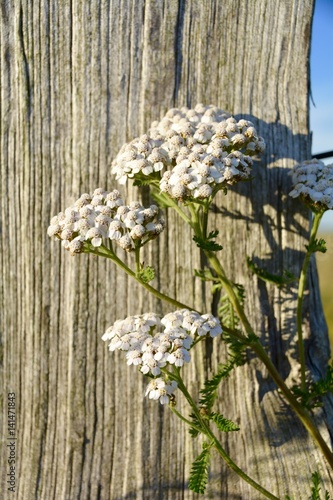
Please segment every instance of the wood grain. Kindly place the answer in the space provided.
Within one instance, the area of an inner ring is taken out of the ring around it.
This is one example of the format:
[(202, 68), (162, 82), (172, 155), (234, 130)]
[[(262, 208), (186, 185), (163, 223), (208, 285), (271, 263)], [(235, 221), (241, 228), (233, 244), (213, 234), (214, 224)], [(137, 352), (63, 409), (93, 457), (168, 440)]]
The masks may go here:
[[(191, 463), (199, 449), (182, 425), (164, 408), (144, 398), (145, 381), (126, 365), (121, 354), (111, 354), (100, 338), (106, 327), (119, 318), (149, 310), (166, 311), (170, 308), (155, 302), (109, 263), (87, 255), (71, 257), (45, 234), (51, 217), (72, 203), (81, 193), (116, 187), (109, 168), (121, 145), (144, 131), (170, 107), (210, 102), (238, 116), (250, 117), (267, 143), (265, 159), (257, 165), (254, 181), (217, 199), (211, 228), (218, 228), (224, 249), (222, 259), (232, 278), (246, 287), (248, 314), (287, 382), (291, 384), (297, 371), (295, 335), (295, 290), (282, 291), (258, 282), (245, 267), (244, 256), (251, 255), (273, 272), (300, 270), (310, 217), (287, 194), (291, 183), (286, 171), (296, 162), (310, 157), (311, 147), (308, 125), (308, 62), (313, 3), (294, 0), (167, 1), (87, 0), (1, 2), (1, 81), (1, 284), (0, 291), (2, 346), (1, 382), (5, 415), (7, 392), (16, 392), (18, 405), (17, 476), (17, 499), (189, 499), (196, 498), (187, 485)], [(240, 423), (241, 431), (229, 437), (225, 445), (239, 466), (279, 497), (307, 498), (311, 473), (319, 468), (330, 493), (332, 477), (320, 455), (282, 399), (261, 364), (252, 359), (221, 386), (220, 412)], [(212, 306), (209, 291), (193, 278), (192, 269), (200, 266), (199, 250), (189, 246), (190, 232), (171, 212), (167, 214), (168, 229), (146, 256), (158, 270), (160, 288), (192, 306), (208, 311)], [(312, 265), (307, 312), (307, 356), (310, 370), (318, 377), (329, 357), (327, 332), (321, 306), (315, 269)], [(214, 458), (206, 498), (257, 499), (258, 494)], [(217, 340), (213, 346), (201, 347), (185, 373), (191, 390), (197, 394), (199, 382), (225, 359), (225, 350)], [(332, 434), (332, 404), (329, 400), (317, 418), (328, 442)], [(124, 190), (128, 200), (139, 195), (130, 185)], [(2, 435), (6, 437), (6, 418), (2, 419)], [(4, 499), (12, 498), (4, 486)], [(181, 400), (178, 408), (186, 410)]]

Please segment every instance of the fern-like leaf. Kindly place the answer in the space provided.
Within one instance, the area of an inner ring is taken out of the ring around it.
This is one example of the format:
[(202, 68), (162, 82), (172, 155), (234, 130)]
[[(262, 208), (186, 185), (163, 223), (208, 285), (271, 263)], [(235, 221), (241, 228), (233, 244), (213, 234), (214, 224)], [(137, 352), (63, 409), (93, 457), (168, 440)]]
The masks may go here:
[(318, 472), (317, 471), (312, 474), (312, 480), (313, 486), (311, 489), (311, 494), (312, 492), (311, 499), (312, 500), (320, 500), (320, 476)]
[(311, 409), (322, 406), (322, 399), (325, 395), (329, 393), (333, 393), (333, 361), (327, 368), (327, 372), (325, 377), (313, 383), (304, 391), (298, 386), (294, 386), (292, 389), (299, 402), (307, 409)]
[(204, 385), (204, 389), (200, 390), (201, 396), (199, 403), (203, 407), (208, 411), (212, 408), (215, 401), (217, 397), (217, 391), (220, 384), (223, 379), (228, 377), (232, 370), (237, 366), (241, 366), (244, 362), (243, 351), (245, 348), (245, 346), (240, 344), (238, 347), (236, 352), (232, 354), (229, 354), (229, 358), (227, 363), (219, 365), (218, 371), (210, 380), (206, 380)]
[(229, 328), (230, 328), (234, 329), (237, 323), (238, 325), (239, 321), (239, 320), (235, 313), (233, 306), (228, 296), (227, 295), (223, 295), (220, 299), (218, 310), (218, 315), (220, 320), (222, 324)]
[(209, 251), (216, 252), (220, 250), (222, 250), (223, 247), (217, 243), (214, 239), (218, 234), (218, 230), (210, 232), (207, 238), (202, 238), (198, 236), (194, 236), (193, 239), (198, 247), (204, 250)]
[(226, 418), (221, 414), (212, 412), (210, 415), (211, 420), (215, 423), (220, 431), (225, 432), (229, 432), (236, 431), (240, 430), (239, 426), (230, 420)]
[[(320, 472), (314, 471), (311, 477), (313, 485), (311, 491), (312, 495), (311, 496), (311, 500), (321, 500), (321, 494), (320, 496), (321, 487), (320, 482), (321, 484), (321, 477), (319, 473)], [(325, 489), (325, 500), (330, 500), (330, 496), (329, 492)]]
[[(219, 319), (220, 319), (222, 324), (231, 329), (235, 329), (239, 323), (239, 319), (229, 298), (228, 295), (223, 295), (220, 299), (219, 303), (218, 312)], [(245, 300), (245, 290), (243, 285), (237, 283), (233, 283), (233, 288), (234, 292), (237, 297), (239, 302), (243, 307)]]
[(193, 463), (190, 475), (189, 487), (193, 492), (204, 494), (208, 480), (208, 473), (210, 458), (210, 447), (207, 443), (203, 443), (203, 450)]

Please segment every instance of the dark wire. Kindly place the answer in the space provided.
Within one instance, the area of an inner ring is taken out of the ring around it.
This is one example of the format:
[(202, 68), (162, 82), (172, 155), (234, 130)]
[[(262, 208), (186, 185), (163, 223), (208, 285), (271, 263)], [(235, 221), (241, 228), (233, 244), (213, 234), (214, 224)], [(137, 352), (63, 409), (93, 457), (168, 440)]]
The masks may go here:
[(312, 155), (312, 158), (321, 159), (332, 157), (333, 157), (333, 150), (329, 151), (323, 153), (320, 153)]

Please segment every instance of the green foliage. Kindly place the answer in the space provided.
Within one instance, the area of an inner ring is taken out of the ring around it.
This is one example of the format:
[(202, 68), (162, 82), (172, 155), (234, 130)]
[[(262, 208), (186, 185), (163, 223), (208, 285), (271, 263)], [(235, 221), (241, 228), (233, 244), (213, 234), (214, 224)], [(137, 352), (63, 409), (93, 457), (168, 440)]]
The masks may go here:
[(200, 390), (201, 396), (199, 403), (201, 406), (209, 410), (211, 409), (217, 397), (218, 388), (220, 384), (223, 379), (228, 377), (231, 372), (236, 366), (240, 366), (244, 364), (244, 359), (243, 352), (245, 348), (244, 344), (239, 344), (233, 353), (229, 354), (229, 358), (227, 363), (219, 365), (218, 371), (210, 380), (206, 380), (204, 385), (204, 389)]
[(203, 450), (193, 463), (190, 475), (189, 483), (189, 487), (193, 492), (204, 494), (205, 490), (208, 480), (208, 471), (210, 459), (210, 445), (206, 443), (203, 443)]
[(133, 185), (138, 187), (147, 186), (151, 185), (152, 182), (150, 178), (148, 177), (144, 178), (136, 178), (134, 182), (133, 181)]
[(147, 176), (141, 172), (138, 172), (134, 175), (133, 180), (133, 185), (136, 186), (140, 187), (149, 186), (153, 189), (155, 190), (157, 188), (159, 192), (159, 190), (158, 185), (159, 187), (159, 183), (161, 176), (159, 172), (154, 172)]
[(216, 252), (220, 250), (222, 250), (223, 247), (217, 243), (214, 239), (218, 234), (219, 233), (217, 230), (215, 231), (210, 232), (207, 238), (202, 238), (198, 236), (194, 236), (193, 239), (198, 247), (204, 250), (212, 252)]
[(333, 393), (333, 361), (327, 368), (327, 372), (325, 377), (315, 382), (310, 385), (307, 391), (303, 391), (299, 386), (293, 386), (292, 390), (294, 394), (298, 400), (305, 408), (310, 409), (322, 406), (322, 398), (329, 392)]
[(212, 412), (210, 415), (211, 419), (217, 426), (220, 431), (225, 432), (229, 432), (236, 431), (240, 430), (239, 426), (230, 420), (226, 418), (221, 414), (216, 413)]
[(155, 276), (155, 272), (154, 268), (148, 265), (137, 272), (136, 276), (144, 283), (148, 283), (153, 280)]
[(312, 500), (320, 500), (320, 476), (318, 472), (314, 472), (312, 475), (312, 480), (313, 486), (311, 489), (311, 494), (312, 492), (311, 499)]
[[(234, 368), (242, 365), (246, 362), (246, 358), (244, 354), (245, 350), (252, 341), (257, 341), (257, 337), (252, 338), (248, 338), (245, 342), (238, 340), (224, 332), (224, 340), (228, 345), (228, 357), (227, 362), (218, 366), (218, 371), (212, 378), (205, 381), (204, 387), (200, 392), (201, 396), (198, 403), (202, 417), (208, 420), (213, 420), (221, 431), (228, 432), (232, 430), (238, 430), (237, 425), (223, 417), (223, 416), (213, 412), (211, 410), (218, 395), (218, 389), (223, 379), (228, 377)], [(201, 424), (195, 415), (191, 414), (190, 416), (194, 425), (200, 428)], [(190, 428), (190, 433), (192, 437), (196, 437), (199, 433), (198, 429), (194, 428)]]
[[(320, 474), (316, 471), (312, 474), (312, 480), (313, 486), (311, 490), (312, 495), (311, 496), (311, 500), (321, 500), (321, 496), (320, 494), (321, 488), (320, 484), (321, 480)], [(326, 500), (330, 500), (331, 499), (330, 495), (328, 491), (325, 491), (325, 495), (324, 499)]]
[(333, 348), (333, 312), (332, 289), (332, 280), (333, 258), (333, 233), (329, 233), (324, 235), (327, 245), (328, 250), (324, 258), (320, 255), (317, 256), (317, 264), (319, 276), (319, 283), (324, 310), (330, 338), (331, 348)]
[(200, 433), (201, 432), (197, 429), (200, 428), (201, 428), (201, 426), (200, 422), (196, 416), (194, 413), (190, 414), (190, 418), (192, 419), (193, 426), (194, 425), (198, 428), (190, 427), (189, 432), (192, 438), (193, 438), (197, 437)]
[[(311, 492), (311, 496), (309, 500), (322, 500), (322, 496), (320, 494), (321, 488), (320, 481), (321, 483), (321, 478), (320, 474), (316, 471), (314, 473), (313, 471), (311, 478), (313, 486), (312, 485)], [(325, 490), (325, 492), (323, 500), (332, 500), (331, 496), (327, 490)], [(286, 494), (285, 500), (292, 500), (290, 496)]]
[(209, 268), (206, 268), (202, 269), (198, 269), (200, 270), (195, 269), (194, 272), (196, 277), (200, 278), (202, 281), (206, 281), (219, 282), (219, 279), (213, 275), (210, 269)]
[(255, 274), (262, 280), (273, 284), (280, 288), (284, 287), (293, 282), (297, 281), (297, 277), (292, 273), (284, 269), (282, 275), (275, 275), (260, 267), (256, 265), (250, 257), (247, 257), (247, 264), (250, 270)]
[(174, 203), (171, 201), (172, 200), (162, 193), (161, 193), (155, 189), (151, 189), (151, 195), (153, 198), (158, 204), (159, 208), (165, 208), (163, 209), (169, 208), (174, 206)]
[[(221, 432), (228, 432), (237, 431), (240, 429), (238, 425), (233, 422), (225, 417), (221, 414), (214, 412), (210, 412), (206, 407), (202, 406), (200, 408), (201, 417), (204, 419), (213, 421)], [(192, 437), (196, 437), (201, 433), (197, 428), (201, 428), (201, 424), (195, 414), (190, 415), (194, 426), (195, 424), (196, 428), (191, 427), (189, 431)]]
[[(231, 372), (235, 367), (243, 365), (245, 361), (244, 352), (246, 344), (232, 339), (225, 335), (227, 343), (232, 346), (232, 351), (228, 353), (228, 361), (224, 364), (219, 364), (218, 371), (211, 379), (205, 381), (204, 387), (200, 392), (201, 396), (199, 402), (200, 410), (203, 418), (214, 421), (218, 426), (218, 414), (211, 412), (211, 410), (217, 397), (218, 388), (222, 380), (228, 377)], [(192, 421), (195, 426), (200, 428), (201, 424), (195, 415), (191, 414)], [(198, 429), (192, 427), (189, 431), (192, 437), (196, 437), (199, 433)], [(230, 422), (230, 425), (236, 425), (226, 419), (225, 420), (223, 425), (223, 420), (219, 420), (221, 426)], [(219, 429), (226, 432), (232, 430), (236, 430), (238, 429), (224, 428)]]
[[(218, 313), (219, 318), (224, 327), (235, 329), (239, 323), (239, 319), (230, 300), (228, 295), (224, 294), (219, 300)], [(213, 275), (212, 271), (208, 268), (203, 268), (205, 269), (195, 270), (195, 275), (203, 281), (210, 281), (213, 283), (212, 288), (212, 292), (213, 294), (222, 290), (223, 288), (223, 284), (218, 277)], [(245, 290), (243, 285), (236, 283), (232, 283), (233, 290), (241, 306), (243, 307), (245, 302)]]
[[(228, 295), (223, 295), (220, 299), (219, 303), (218, 312), (219, 318), (222, 324), (228, 328), (235, 329), (239, 323), (239, 319), (230, 300)], [(245, 290), (242, 284), (233, 283), (233, 289), (235, 294), (238, 300), (242, 307), (244, 306), (245, 298)], [(213, 293), (218, 289), (222, 288), (223, 285), (220, 284), (213, 286)]]
[[(225, 329), (231, 329), (236, 333), (240, 333), (235, 326), (239, 323), (239, 319), (235, 312), (232, 303), (227, 295), (223, 295), (220, 300), (218, 314), (224, 329), (223, 339), (228, 346), (228, 358), (226, 363), (219, 365), (217, 373), (210, 379), (205, 381), (204, 387), (200, 392), (201, 396), (199, 402), (203, 418), (214, 421), (220, 430), (227, 432), (238, 429), (237, 425), (226, 419), (221, 415), (210, 411), (212, 408), (217, 397), (218, 388), (222, 380), (227, 377), (235, 367), (243, 365), (247, 361), (243, 353), (249, 343), (237, 339), (231, 332), (227, 333)], [(219, 278), (214, 276), (208, 268), (195, 271), (195, 275), (204, 281), (213, 281), (212, 289), (213, 293), (221, 290), (224, 287)], [(239, 284), (233, 283), (233, 290), (239, 302), (243, 307), (245, 299), (245, 291), (243, 286)], [(196, 427), (200, 427), (200, 423), (194, 414), (191, 415), (193, 423)], [(199, 433), (198, 429), (191, 428), (190, 433), (192, 437), (196, 437)]]
[(325, 240), (321, 238), (321, 239), (318, 240), (316, 239), (308, 245), (305, 245), (306, 248), (308, 252), (314, 253), (317, 252), (326, 253), (327, 249)]

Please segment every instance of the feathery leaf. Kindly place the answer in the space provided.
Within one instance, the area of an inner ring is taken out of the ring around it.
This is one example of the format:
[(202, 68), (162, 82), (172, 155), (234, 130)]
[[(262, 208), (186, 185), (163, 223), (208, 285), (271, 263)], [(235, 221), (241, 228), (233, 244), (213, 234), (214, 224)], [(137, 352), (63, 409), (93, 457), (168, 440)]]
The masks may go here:
[(210, 415), (211, 419), (217, 426), (220, 431), (225, 432), (237, 431), (240, 430), (239, 426), (230, 420), (226, 418), (221, 414), (212, 412)]
[(210, 459), (210, 447), (207, 443), (203, 443), (203, 450), (193, 463), (190, 475), (189, 488), (193, 491), (197, 493), (204, 493), (205, 491), (208, 480), (208, 471)]
[(215, 231), (210, 232), (207, 238), (202, 238), (198, 236), (194, 236), (193, 239), (199, 248), (203, 249), (204, 250), (215, 252), (223, 249), (223, 247), (217, 243), (216, 242), (213, 238), (217, 236), (219, 232), (217, 230)]

